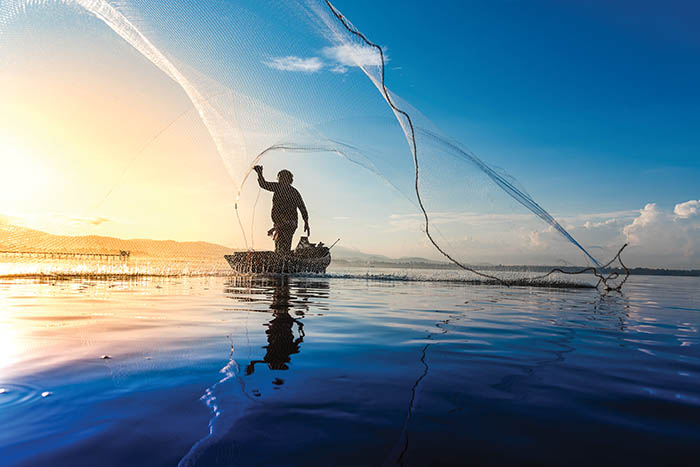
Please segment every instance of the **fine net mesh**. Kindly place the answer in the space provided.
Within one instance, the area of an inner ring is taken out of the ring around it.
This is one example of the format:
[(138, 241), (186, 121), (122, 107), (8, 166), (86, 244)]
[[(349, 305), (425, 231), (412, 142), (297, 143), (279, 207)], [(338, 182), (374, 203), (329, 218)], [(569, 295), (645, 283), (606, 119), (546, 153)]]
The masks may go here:
[[(3, 275), (62, 274), (204, 274), (230, 272), (223, 254), (276, 249), (271, 235), (285, 234), (283, 221), (270, 219), (273, 195), (260, 184), (254, 167), (263, 166), (262, 179), (274, 183), (279, 170), (288, 169), (309, 214), (310, 235), (304, 232), (303, 210), (299, 213), (292, 249), (302, 235), (327, 244), (343, 239), (332, 251), (335, 259), (362, 264), (368, 260), (428, 265), (445, 270), (441, 278), (509, 283), (538, 278), (551, 284), (565, 273), (582, 271), (608, 278), (612, 270), (603, 263), (615, 257), (616, 250), (586, 247), (586, 239), (576, 239), (503, 170), (490, 165), (459, 142), (443, 133), (415, 108), (392, 91), (391, 44), (374, 44), (370, 32), (359, 31), (335, 6), (325, 0), (193, 2), (183, 1), (40, 1), (0, 0), (0, 74), (3, 102), (0, 141), (3, 168), (0, 207), (0, 259)], [(566, 266), (550, 275), (551, 268), (533, 268), (534, 264)], [(531, 265), (515, 271), (497, 265)], [(278, 197), (289, 198), (291, 191), (282, 190)]]

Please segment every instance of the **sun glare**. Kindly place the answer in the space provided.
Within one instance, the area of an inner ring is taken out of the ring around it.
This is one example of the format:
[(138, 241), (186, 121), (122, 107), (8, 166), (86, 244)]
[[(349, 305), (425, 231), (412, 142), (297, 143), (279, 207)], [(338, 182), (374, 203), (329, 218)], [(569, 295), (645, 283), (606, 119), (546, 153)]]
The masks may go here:
[(31, 148), (14, 139), (9, 135), (0, 133), (0, 206), (5, 210), (20, 214), (24, 211), (46, 200), (53, 186), (53, 179), (51, 169), (44, 164), (41, 158), (36, 156)]

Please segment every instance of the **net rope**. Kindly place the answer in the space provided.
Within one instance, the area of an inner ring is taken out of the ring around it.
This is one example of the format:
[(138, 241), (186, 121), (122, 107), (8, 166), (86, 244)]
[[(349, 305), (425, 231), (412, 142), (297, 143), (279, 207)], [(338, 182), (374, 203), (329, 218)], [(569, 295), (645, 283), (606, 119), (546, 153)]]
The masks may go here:
[[(556, 273), (575, 275), (590, 273), (594, 274), (598, 279), (597, 288), (602, 282), (607, 290), (620, 290), (629, 276), (629, 271), (622, 261), (621, 254), (627, 244), (623, 245), (612, 260), (604, 266), (600, 265), (555, 219), (535, 202), (498, 174), (476, 157), (471, 157), (472, 161), (476, 162), (488, 176), (519, 202), (527, 207), (544, 220), (552, 225), (563, 235), (578, 247), (597, 266), (585, 268), (577, 271), (565, 271), (560, 268), (554, 268), (546, 274), (530, 279), (533, 280), (542, 280)], [(380, 57), (380, 77), (381, 91), (385, 100), (394, 111), (404, 117), (408, 123), (410, 148), (415, 168), (415, 194), (425, 222), (425, 234), (433, 246), (446, 258), (451, 262), (462, 269), (505, 286), (509, 286), (509, 282), (496, 276), (483, 273), (465, 265), (453, 257), (442, 248), (433, 237), (430, 231), (430, 221), (428, 213), (423, 202), (419, 185), (420, 174), (416, 133), (411, 116), (405, 111), (395, 105), (387, 88), (385, 78), (386, 63), (382, 47), (371, 41), (348, 21), (342, 13), (328, 0), (324, 0), (329, 9), (347, 31), (359, 38), (367, 45), (375, 49)], [(615, 287), (608, 282), (620, 276), (616, 273), (605, 274), (605, 269), (617, 259), (626, 271), (625, 279)]]
[[(85, 10), (101, 21), (181, 87), (191, 104), (162, 126), (128, 158), (116, 178), (92, 209), (99, 209), (122, 182), (130, 168), (162, 137), (194, 110), (206, 129), (235, 187), (234, 212), (245, 250), (255, 251), (256, 211), (262, 194), (259, 187), (246, 209), (252, 208), (249, 213), (250, 229), (244, 228), (246, 222), (239, 209), (245, 184), (256, 165), (266, 157), (276, 153), (334, 154), (376, 175), (396, 191), (406, 197), (409, 190), (386, 173), (393, 160), (381, 161), (381, 154), (369, 155), (366, 148), (343, 141), (324, 128), (334, 119), (351, 113), (336, 102), (331, 102), (317, 115), (312, 112), (305, 114), (303, 106), (294, 108), (295, 114), (283, 105), (296, 105), (293, 86), (281, 80), (282, 91), (271, 96), (278, 98), (280, 108), (271, 108), (256, 99), (223, 86), (224, 91), (205, 89), (209, 82), (176, 60), (172, 53), (160, 49), (158, 40), (144, 32), (138, 13), (139, 6), (150, 13), (155, 24), (168, 34), (180, 27), (146, 2), (111, 2), (104, 0), (46, 1), (0, 0), (0, 37), (10, 19), (27, 12), (28, 7), (56, 4), (75, 5)], [(422, 232), (432, 247), (452, 264), (491, 283), (509, 286), (520, 282), (481, 270), (455, 255), (458, 248), (445, 236), (432, 217), (435, 212), (429, 205), (431, 193), (426, 181), (426, 161), (430, 174), (432, 158), (438, 157), (422, 144), (435, 144), (442, 151), (467, 163), (507, 196), (526, 208), (584, 254), (591, 266), (573, 271), (555, 267), (545, 274), (532, 277), (528, 281), (542, 281), (556, 274), (572, 275), (593, 274), (606, 290), (619, 290), (628, 278), (629, 270), (622, 261), (621, 254), (627, 245), (623, 245), (609, 262), (603, 265), (584, 248), (564, 227), (511, 178), (493, 168), (462, 145), (425, 126), (420, 114), (388, 89), (386, 81), (388, 59), (384, 49), (357, 28), (328, 0), (297, 0), (271, 7), (280, 10), (279, 16), (297, 22), (297, 29), (315, 25), (314, 31), (340, 47), (353, 47), (354, 41), (378, 56), (377, 62), (351, 57), (379, 91), (408, 142), (413, 166), (410, 201), (419, 211)], [(241, 115), (224, 107), (231, 103), (242, 103), (263, 113), (275, 113), (268, 121), (243, 121)], [(240, 49), (232, 50), (246, 60), (261, 60), (246, 49), (246, 37), (242, 37)], [(626, 275), (618, 285), (612, 284), (621, 274), (607, 270), (617, 260)], [(340, 94), (337, 84), (328, 95)], [(213, 14), (199, 9), (202, 17)], [(258, 33), (256, 26), (241, 22)], [(263, 47), (271, 45), (264, 39), (260, 39)], [(267, 57), (261, 62), (269, 65), (271, 59)], [(292, 38), (301, 31), (289, 33)], [(307, 65), (316, 66), (311, 60)]]

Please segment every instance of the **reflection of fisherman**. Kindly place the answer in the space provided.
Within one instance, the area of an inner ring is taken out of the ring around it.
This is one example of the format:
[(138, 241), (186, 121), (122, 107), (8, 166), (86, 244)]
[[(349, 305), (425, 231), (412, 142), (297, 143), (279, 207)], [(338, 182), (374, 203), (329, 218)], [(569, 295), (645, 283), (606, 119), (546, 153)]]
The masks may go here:
[[(292, 354), (299, 353), (301, 344), (304, 336), (303, 323), (289, 314), (289, 284), (285, 281), (275, 287), (272, 303), (270, 307), (273, 311), (273, 319), (267, 324), (268, 328), (266, 332), (268, 344), (265, 348), (266, 352), (263, 360), (253, 360), (246, 368), (246, 375), (253, 374), (255, 363), (266, 363), (271, 370), (287, 370)], [(294, 339), (293, 326), (296, 322), (300, 336)]]
[(280, 253), (289, 253), (291, 249), (292, 239), (298, 224), (297, 208), (301, 213), (304, 223), (304, 229), (310, 236), (310, 230), (308, 222), (308, 214), (302, 198), (298, 191), (292, 186), (293, 176), (289, 170), (281, 170), (277, 176), (278, 182), (269, 182), (264, 179), (262, 166), (254, 166), (258, 176), (258, 183), (261, 188), (274, 193), (271, 217), (274, 227), (267, 233), (273, 236), (276, 245), (275, 252)]

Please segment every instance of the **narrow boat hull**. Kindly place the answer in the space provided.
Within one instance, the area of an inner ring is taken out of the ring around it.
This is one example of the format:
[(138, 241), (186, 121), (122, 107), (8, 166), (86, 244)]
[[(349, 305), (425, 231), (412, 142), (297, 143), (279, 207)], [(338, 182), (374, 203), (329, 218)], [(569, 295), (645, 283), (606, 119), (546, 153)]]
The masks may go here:
[(246, 274), (259, 274), (263, 273), (276, 274), (317, 273), (324, 273), (331, 262), (331, 256), (329, 252), (322, 256), (314, 256), (295, 254), (284, 255), (271, 251), (252, 251), (250, 252), (240, 252), (229, 255), (225, 255), (225, 258), (233, 270), (239, 273)]

